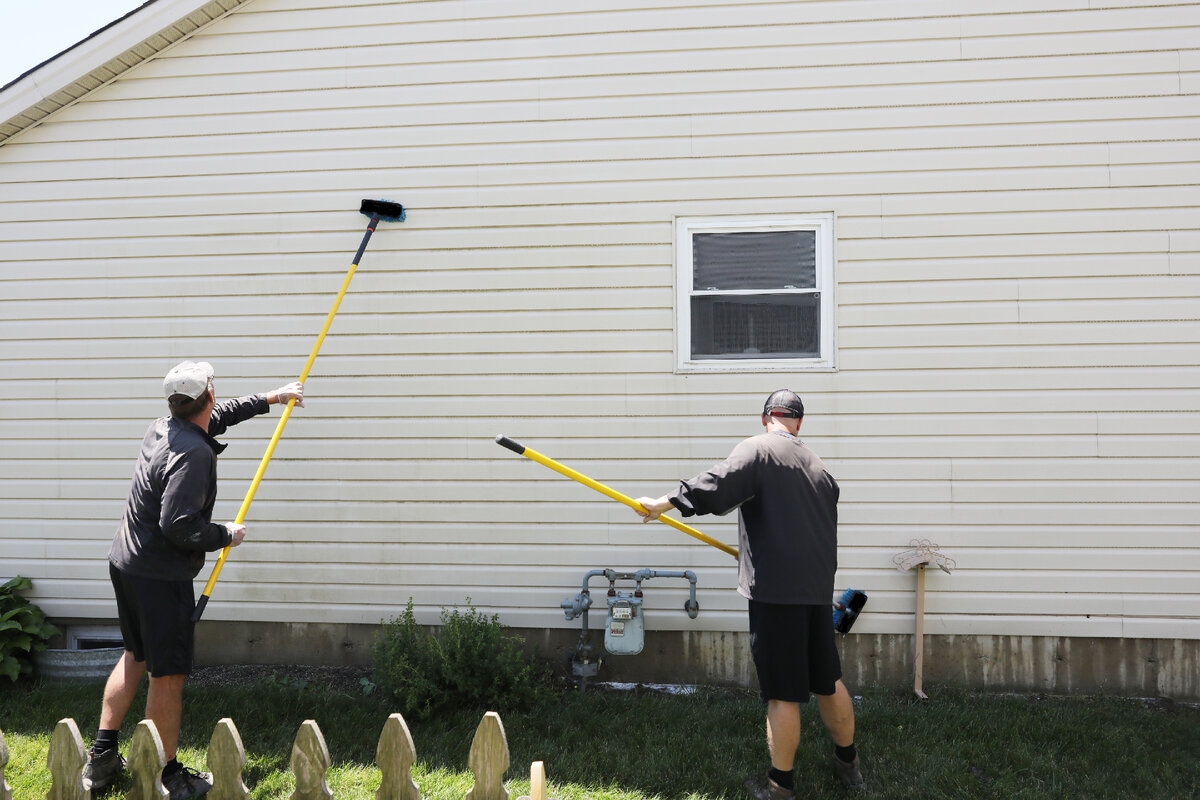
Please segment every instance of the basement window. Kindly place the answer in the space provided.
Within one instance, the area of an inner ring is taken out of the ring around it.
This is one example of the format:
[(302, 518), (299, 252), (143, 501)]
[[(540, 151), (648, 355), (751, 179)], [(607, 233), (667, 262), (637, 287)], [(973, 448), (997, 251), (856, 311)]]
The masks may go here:
[(833, 285), (833, 217), (832, 213), (789, 216), (676, 218), (676, 336), (677, 368), (679, 372), (832, 370), (834, 366)]
[(118, 647), (123, 646), (123, 638), (118, 626), (70, 626), (64, 636), (67, 650), (83, 650)]

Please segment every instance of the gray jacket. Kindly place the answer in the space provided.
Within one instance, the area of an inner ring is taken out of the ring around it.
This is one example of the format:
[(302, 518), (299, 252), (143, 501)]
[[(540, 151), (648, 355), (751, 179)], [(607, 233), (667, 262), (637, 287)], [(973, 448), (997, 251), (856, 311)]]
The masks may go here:
[(119, 528), (111, 546), (109, 560), (119, 569), (130, 574), (163, 580), (191, 580), (202, 570), (206, 552), (219, 550), (230, 544), (233, 538), (224, 525), (210, 522), (217, 493), (216, 456), (227, 447), (214, 438), (238, 423), (270, 410), (265, 395), (255, 395), (228, 400), (214, 406), (207, 431), (188, 421), (167, 417), (154, 420), (145, 435)]
[(837, 563), (837, 503), (841, 490), (818, 456), (798, 438), (779, 430), (748, 438), (737, 445), (726, 459), (682, 485), (667, 498), (685, 517), (697, 514), (725, 514), (737, 507), (739, 511), (739, 593), (755, 601), (780, 604), (831, 604)]

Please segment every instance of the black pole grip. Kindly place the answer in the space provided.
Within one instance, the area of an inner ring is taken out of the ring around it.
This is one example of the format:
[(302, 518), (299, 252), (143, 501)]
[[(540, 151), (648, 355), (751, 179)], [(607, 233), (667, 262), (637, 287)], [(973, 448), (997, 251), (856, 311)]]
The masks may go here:
[(194, 623), (200, 620), (207, 605), (209, 599), (209, 595), (201, 595), (193, 612), (190, 620)]
[(520, 455), (524, 454), (526, 448), (522, 445), (506, 436), (502, 435), (498, 435), (495, 439), (496, 443)]
[(374, 232), (379, 221), (379, 217), (372, 217), (365, 232), (362, 240), (352, 263), (356, 266), (360, 264), (362, 258), (372, 234)]

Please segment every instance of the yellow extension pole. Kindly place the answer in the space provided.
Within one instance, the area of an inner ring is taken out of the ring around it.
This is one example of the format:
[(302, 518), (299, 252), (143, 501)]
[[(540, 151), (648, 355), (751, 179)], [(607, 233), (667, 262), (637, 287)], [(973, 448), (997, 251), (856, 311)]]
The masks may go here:
[[(371, 219), (355, 258), (346, 275), (301, 373), (297, 381), (302, 383), (306, 380), (365, 250), (366, 246), (380, 219), (392, 221), (403, 221), (404, 213), (402, 206), (384, 201), (364, 200), (361, 212), (370, 215)], [(235, 524), (242, 524), (296, 402), (294, 398), (288, 401), (235, 519)], [(228, 556), (231, 547), (227, 546), (221, 552), (193, 613), (192, 622), (198, 621), (202, 615)]]
[[(507, 437), (502, 435), (496, 437), (495, 441), (502, 446), (528, 458), (605, 495), (635, 510), (644, 512), (647, 510), (631, 498)], [(658, 521), (700, 540), (737, 558), (739, 554), (736, 549), (716, 540), (685, 524), (667, 516), (658, 516)]]
[[(243, 523), (256, 492), (293, 409), (297, 401), (293, 398), (288, 401), (241, 505), (234, 522), (239, 525)], [(350, 268), (300, 376), (297, 381), (303, 383), (306, 379), (357, 267), (356, 263)], [(198, 620), (201, 616), (230, 551), (232, 546), (227, 546), (221, 552), (200, 598), (193, 619)]]

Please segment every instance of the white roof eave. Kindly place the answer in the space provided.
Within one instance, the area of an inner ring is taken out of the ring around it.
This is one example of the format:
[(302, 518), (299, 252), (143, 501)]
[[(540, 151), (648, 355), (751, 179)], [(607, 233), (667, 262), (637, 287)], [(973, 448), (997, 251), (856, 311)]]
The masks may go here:
[(0, 90), (0, 146), (9, 138), (113, 79), (119, 74), (168, 47), (249, 0), (151, 0), (141, 7), (38, 66)]

